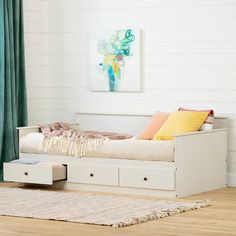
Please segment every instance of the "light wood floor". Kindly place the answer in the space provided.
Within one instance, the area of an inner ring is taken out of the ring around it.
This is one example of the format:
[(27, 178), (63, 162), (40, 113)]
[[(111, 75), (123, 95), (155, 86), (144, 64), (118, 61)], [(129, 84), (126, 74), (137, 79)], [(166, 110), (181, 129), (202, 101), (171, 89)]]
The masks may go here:
[[(109, 227), (75, 223), (29, 219), (13, 217), (6, 217), (0, 216), (0, 236), (27, 236), (31, 235), (36, 236), (93, 236), (125, 236), (123, 235), (131, 236), (133, 235), (138, 236), (161, 235), (186, 236), (221, 235), (219, 236), (232, 235), (236, 236), (236, 188), (226, 188), (223, 189), (197, 195), (186, 198), (187, 200), (210, 199), (212, 203), (212, 206), (197, 210), (188, 212), (173, 216), (132, 226), (116, 229)], [(0, 184), (0, 187), (7, 186), (4, 184)], [(7, 187), (14, 187), (8, 184)]]

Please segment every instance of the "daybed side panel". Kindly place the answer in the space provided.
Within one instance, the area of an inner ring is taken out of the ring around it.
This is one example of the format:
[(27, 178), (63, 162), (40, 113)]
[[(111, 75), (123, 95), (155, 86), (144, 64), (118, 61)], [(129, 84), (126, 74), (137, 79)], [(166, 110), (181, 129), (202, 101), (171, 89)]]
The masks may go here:
[(226, 131), (223, 130), (218, 132), (200, 132), (195, 135), (185, 135), (176, 137), (176, 150), (175, 154), (176, 172), (176, 189), (177, 197), (185, 196), (207, 191), (213, 190), (213, 189), (225, 187), (226, 181)]
[(227, 185), (227, 133), (225, 132), (218, 132), (214, 134), (213, 139), (213, 148), (214, 146), (213, 152), (214, 160), (213, 160), (214, 180), (214, 188), (216, 189), (224, 187), (228, 186)]

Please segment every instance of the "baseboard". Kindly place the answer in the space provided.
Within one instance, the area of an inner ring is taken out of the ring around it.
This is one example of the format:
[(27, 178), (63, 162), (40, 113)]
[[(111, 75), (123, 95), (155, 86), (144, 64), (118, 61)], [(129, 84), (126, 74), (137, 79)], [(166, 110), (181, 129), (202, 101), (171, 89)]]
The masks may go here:
[(227, 186), (232, 187), (236, 187), (236, 174), (228, 173), (227, 176)]

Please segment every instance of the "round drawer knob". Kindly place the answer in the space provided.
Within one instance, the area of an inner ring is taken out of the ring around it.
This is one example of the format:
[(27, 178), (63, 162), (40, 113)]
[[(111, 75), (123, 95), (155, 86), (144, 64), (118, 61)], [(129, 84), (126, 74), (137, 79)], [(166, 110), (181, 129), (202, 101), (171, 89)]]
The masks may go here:
[(24, 175), (27, 176), (28, 176), (28, 172), (24, 172)]
[(143, 180), (146, 181), (149, 179), (146, 177), (144, 177)]
[(94, 177), (94, 174), (92, 173), (90, 173), (90, 177)]

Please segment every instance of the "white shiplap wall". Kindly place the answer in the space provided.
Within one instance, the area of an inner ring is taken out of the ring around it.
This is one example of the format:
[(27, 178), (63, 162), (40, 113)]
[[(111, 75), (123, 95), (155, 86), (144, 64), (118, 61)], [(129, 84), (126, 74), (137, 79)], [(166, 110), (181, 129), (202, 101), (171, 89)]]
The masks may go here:
[[(228, 152), (228, 184), (236, 186), (236, 0), (120, 0), (116, 2), (108, 0), (24, 0), (25, 26), (26, 58), (29, 107), (29, 118), (31, 124), (57, 120), (73, 121), (73, 112), (83, 111), (125, 113), (146, 113), (150, 114), (157, 110), (166, 111), (172, 111), (181, 106), (198, 109), (213, 108), (217, 115), (227, 115), (229, 119)], [(142, 93), (114, 93), (90, 92), (88, 86), (88, 36), (90, 30), (125, 28), (143, 29), (143, 73), (144, 89)]]

